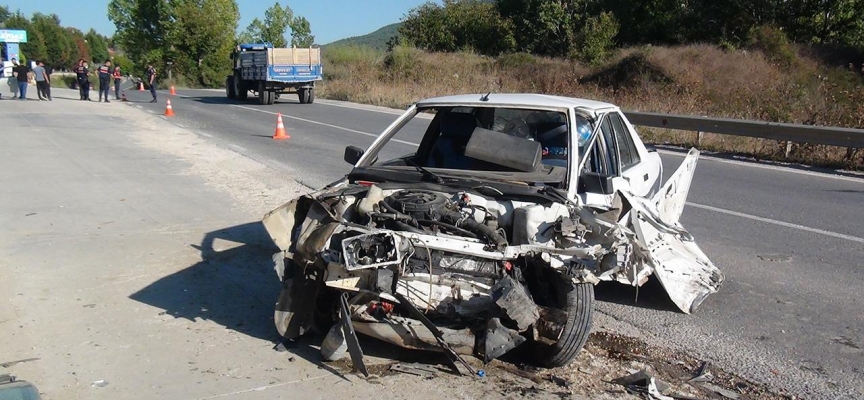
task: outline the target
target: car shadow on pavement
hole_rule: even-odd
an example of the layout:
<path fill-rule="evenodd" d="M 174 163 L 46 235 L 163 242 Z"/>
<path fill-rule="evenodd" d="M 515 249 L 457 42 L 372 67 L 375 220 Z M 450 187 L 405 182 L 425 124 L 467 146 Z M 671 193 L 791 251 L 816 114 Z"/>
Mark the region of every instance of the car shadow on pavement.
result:
<path fill-rule="evenodd" d="M 191 245 L 201 252 L 201 261 L 187 268 L 160 279 L 130 296 L 134 300 L 162 309 L 167 314 L 192 321 L 207 320 L 243 334 L 275 343 L 279 340 L 273 322 L 273 308 L 280 289 L 277 276 L 273 270 L 272 255 L 277 251 L 261 222 L 252 222 L 206 233 L 200 244 Z"/>
<path fill-rule="evenodd" d="M 602 282 L 595 286 L 595 299 L 598 301 L 618 304 L 628 306 L 661 311 L 680 312 L 676 305 L 672 302 L 665 290 L 656 278 L 651 277 L 642 287 L 633 287 L 614 282 Z"/>
<path fill-rule="evenodd" d="M 278 251 L 261 222 L 253 222 L 210 232 L 204 235 L 200 244 L 191 245 L 200 251 L 202 261 L 175 273 L 164 277 L 131 295 L 130 299 L 164 310 L 165 314 L 195 322 L 210 321 L 231 330 L 272 343 L 275 351 L 286 351 L 344 379 L 351 369 L 350 364 L 343 361 L 324 363 L 320 353 L 320 345 L 324 336 L 309 334 L 293 341 L 283 340 L 276 330 L 273 318 L 274 306 L 281 287 L 273 267 L 272 255 Z M 360 341 L 365 354 L 369 356 L 402 361 L 440 363 L 442 354 L 405 350 L 373 339 L 360 336 Z"/>

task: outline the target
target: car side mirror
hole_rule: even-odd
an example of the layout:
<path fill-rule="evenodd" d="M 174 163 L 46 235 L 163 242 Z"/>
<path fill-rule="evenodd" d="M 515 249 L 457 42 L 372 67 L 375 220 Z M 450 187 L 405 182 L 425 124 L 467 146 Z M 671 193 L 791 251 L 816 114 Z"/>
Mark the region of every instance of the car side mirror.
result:
<path fill-rule="evenodd" d="M 347 146 L 345 149 L 344 155 L 343 157 L 344 161 L 352 165 L 356 165 L 357 163 L 362 157 L 364 153 L 364 150 L 359 148 L 355 146 Z"/>
<path fill-rule="evenodd" d="M 613 181 L 616 176 L 607 175 L 603 175 L 593 172 L 584 171 L 579 175 L 578 191 L 584 193 L 612 194 L 615 193 L 615 189 Z"/>
<path fill-rule="evenodd" d="M 655 145 L 645 143 L 647 144 L 644 144 L 645 147 L 648 152 L 657 152 L 657 149 Z"/>

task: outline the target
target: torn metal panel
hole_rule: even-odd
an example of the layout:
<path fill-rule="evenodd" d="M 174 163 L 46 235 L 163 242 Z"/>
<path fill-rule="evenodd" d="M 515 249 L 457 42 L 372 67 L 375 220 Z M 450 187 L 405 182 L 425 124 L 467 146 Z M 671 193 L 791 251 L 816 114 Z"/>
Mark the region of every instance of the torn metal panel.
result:
<path fill-rule="evenodd" d="M 699 154 L 698 150 L 693 147 L 688 153 L 685 159 L 676 171 L 657 194 L 651 199 L 658 212 L 659 219 L 668 225 L 677 225 L 686 203 Z"/>
<path fill-rule="evenodd" d="M 674 303 L 685 313 L 693 313 L 707 296 L 718 291 L 724 279 L 724 275 L 707 257 L 695 243 L 682 235 L 678 235 L 659 229 L 656 221 L 652 221 L 649 215 L 641 213 L 635 213 L 631 219 L 640 241 L 648 251 L 649 257 L 647 261 L 654 268 L 654 273 Z"/>

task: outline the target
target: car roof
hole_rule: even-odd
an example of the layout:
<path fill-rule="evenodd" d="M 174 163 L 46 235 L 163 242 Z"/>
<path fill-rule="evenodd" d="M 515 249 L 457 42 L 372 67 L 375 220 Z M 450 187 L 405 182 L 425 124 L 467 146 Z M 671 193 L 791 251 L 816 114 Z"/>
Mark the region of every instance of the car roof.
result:
<path fill-rule="evenodd" d="M 429 105 L 454 104 L 480 106 L 516 106 L 539 107 L 570 108 L 580 108 L 594 110 L 612 108 L 618 108 L 615 105 L 608 103 L 591 100 L 550 95 L 542 94 L 508 93 L 493 93 L 488 95 L 488 101 L 482 101 L 479 99 L 485 94 L 468 94 L 438 97 L 423 100 L 417 103 L 418 107 Z"/>

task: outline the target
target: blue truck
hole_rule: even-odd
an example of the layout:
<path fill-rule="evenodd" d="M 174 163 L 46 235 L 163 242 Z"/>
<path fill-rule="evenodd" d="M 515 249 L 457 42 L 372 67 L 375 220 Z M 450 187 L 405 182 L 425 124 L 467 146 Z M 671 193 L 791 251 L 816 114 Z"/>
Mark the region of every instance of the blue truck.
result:
<path fill-rule="evenodd" d="M 239 44 L 231 54 L 233 63 L 232 74 L 226 78 L 226 94 L 229 99 L 246 100 L 251 92 L 258 98 L 258 103 L 270 105 L 283 94 L 297 92 L 300 104 L 312 104 L 315 98 L 314 91 L 315 83 L 322 80 L 321 48 L 278 48 L 266 43 Z"/>

